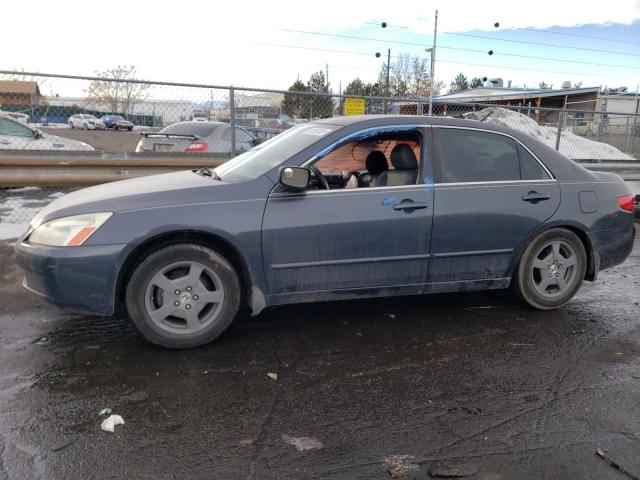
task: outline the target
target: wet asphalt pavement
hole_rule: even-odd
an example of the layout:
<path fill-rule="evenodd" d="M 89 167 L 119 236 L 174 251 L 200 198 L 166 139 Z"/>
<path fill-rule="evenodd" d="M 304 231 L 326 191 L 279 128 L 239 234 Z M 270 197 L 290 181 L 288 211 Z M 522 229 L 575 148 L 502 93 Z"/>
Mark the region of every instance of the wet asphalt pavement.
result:
<path fill-rule="evenodd" d="M 392 455 L 410 455 L 403 461 L 415 464 L 405 478 L 429 478 L 428 469 L 443 463 L 477 472 L 473 479 L 629 479 L 594 453 L 599 446 L 628 471 L 640 477 L 640 239 L 633 253 L 626 263 L 602 273 L 597 283 L 585 283 L 575 300 L 556 312 L 537 312 L 519 305 L 508 293 L 458 294 L 292 306 L 270 310 L 255 318 L 242 316 L 215 344 L 187 351 L 168 351 L 145 343 L 126 319 L 93 317 L 61 313 L 22 292 L 8 246 L 0 246 L 0 479 L 390 479 L 384 463 Z M 98 412 L 108 406 L 126 421 L 112 433 L 101 431 Z M 298 451 L 290 437 L 311 437 L 309 450 Z M 266 377 L 269 372 L 277 373 L 277 381 Z"/>

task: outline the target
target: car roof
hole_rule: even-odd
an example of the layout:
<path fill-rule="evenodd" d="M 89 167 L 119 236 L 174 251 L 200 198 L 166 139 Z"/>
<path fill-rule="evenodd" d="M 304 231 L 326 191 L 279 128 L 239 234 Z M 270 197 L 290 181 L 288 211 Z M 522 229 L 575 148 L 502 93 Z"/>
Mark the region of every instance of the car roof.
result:
<path fill-rule="evenodd" d="M 337 126 L 344 127 L 360 123 L 369 124 L 380 124 L 384 123 L 403 124 L 436 125 L 469 126 L 477 127 L 481 124 L 484 129 L 500 131 L 500 127 L 494 128 L 495 125 L 474 120 L 465 119 L 450 117 L 415 115 L 371 114 L 365 115 L 341 116 L 315 120 L 311 123 L 322 124 L 327 124 Z"/>

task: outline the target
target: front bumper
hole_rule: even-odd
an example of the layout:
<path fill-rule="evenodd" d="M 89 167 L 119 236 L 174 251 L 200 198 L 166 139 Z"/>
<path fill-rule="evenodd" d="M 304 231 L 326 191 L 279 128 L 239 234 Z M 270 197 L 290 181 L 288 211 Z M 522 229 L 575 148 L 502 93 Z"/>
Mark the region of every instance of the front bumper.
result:
<path fill-rule="evenodd" d="M 23 286 L 30 291 L 42 297 L 49 302 L 59 306 L 100 315 L 111 315 L 114 311 L 117 276 L 126 245 L 95 245 L 75 247 L 48 247 L 33 245 L 22 242 L 16 246 L 16 261 L 25 271 Z"/>

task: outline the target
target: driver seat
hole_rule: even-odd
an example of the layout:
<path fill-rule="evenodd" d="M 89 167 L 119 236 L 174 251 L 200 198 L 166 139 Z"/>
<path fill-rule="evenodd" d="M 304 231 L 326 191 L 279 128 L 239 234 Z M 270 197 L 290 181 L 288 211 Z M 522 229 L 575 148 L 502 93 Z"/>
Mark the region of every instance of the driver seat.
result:
<path fill-rule="evenodd" d="M 389 170 L 382 173 L 376 180 L 376 186 L 394 186 L 411 185 L 416 183 L 418 171 L 418 163 L 412 147 L 407 144 L 398 144 L 393 149 L 391 153 L 391 160 L 394 170 Z"/>

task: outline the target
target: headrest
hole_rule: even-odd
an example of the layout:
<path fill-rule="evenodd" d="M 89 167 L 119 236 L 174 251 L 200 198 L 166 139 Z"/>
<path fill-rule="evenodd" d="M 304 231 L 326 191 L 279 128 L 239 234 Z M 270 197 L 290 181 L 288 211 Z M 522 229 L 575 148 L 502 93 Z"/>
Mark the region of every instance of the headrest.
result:
<path fill-rule="evenodd" d="M 418 165 L 416 157 L 412 148 L 410 145 L 403 143 L 395 146 L 391 153 L 391 162 L 395 169 L 402 170 L 414 170 L 418 169 Z"/>
<path fill-rule="evenodd" d="M 369 173 L 374 175 L 378 175 L 384 171 L 388 170 L 388 163 L 386 157 L 383 152 L 379 151 L 373 151 L 368 154 L 365 163 L 366 168 Z"/>

